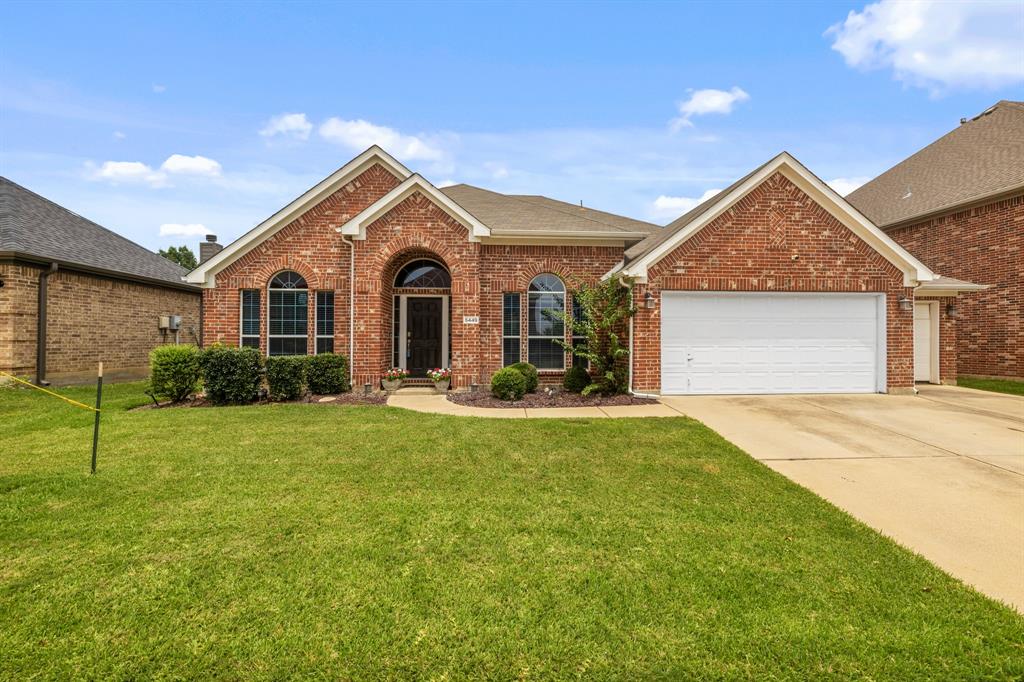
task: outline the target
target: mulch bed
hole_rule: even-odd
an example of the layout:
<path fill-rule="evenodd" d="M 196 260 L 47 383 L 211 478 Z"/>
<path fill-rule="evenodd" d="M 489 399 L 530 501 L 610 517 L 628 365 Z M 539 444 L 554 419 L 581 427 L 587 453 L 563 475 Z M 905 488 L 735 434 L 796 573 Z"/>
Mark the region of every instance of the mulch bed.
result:
<path fill-rule="evenodd" d="M 387 404 L 387 394 L 379 393 L 364 394 L 362 393 L 349 392 L 327 396 L 317 395 L 308 395 L 293 401 L 278 401 L 260 400 L 249 405 L 262 406 L 284 404 L 296 404 L 305 403 L 317 405 L 359 405 L 382 406 Z M 216 407 L 210 402 L 201 396 L 176 404 L 165 402 L 158 405 L 151 403 L 133 408 L 129 411 L 189 407 Z M 323 402 L 323 398 L 332 398 Z"/>
<path fill-rule="evenodd" d="M 461 405 L 476 407 L 495 408 L 506 408 L 583 407 L 638 405 L 648 405 L 657 403 L 656 400 L 625 395 L 603 396 L 585 396 L 569 392 L 556 392 L 549 395 L 542 391 L 528 394 L 520 401 L 506 401 L 496 398 L 486 391 L 480 391 L 475 393 L 465 392 L 449 393 L 448 400 Z"/>

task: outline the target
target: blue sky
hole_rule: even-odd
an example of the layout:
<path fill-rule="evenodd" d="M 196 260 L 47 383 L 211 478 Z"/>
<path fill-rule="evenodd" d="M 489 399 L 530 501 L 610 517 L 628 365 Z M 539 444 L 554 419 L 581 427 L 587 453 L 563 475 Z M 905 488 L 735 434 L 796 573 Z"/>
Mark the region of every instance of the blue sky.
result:
<path fill-rule="evenodd" d="M 0 173 L 150 248 L 198 241 L 203 230 L 217 233 L 224 243 L 242 234 L 375 141 L 436 184 L 466 182 L 503 192 L 542 194 L 664 224 L 707 195 L 785 149 L 844 192 L 887 168 L 1000 99 L 1024 99 L 1024 2 L 875 3 L 690 3 L 426 4 L 6 3 L 0 34 Z"/>

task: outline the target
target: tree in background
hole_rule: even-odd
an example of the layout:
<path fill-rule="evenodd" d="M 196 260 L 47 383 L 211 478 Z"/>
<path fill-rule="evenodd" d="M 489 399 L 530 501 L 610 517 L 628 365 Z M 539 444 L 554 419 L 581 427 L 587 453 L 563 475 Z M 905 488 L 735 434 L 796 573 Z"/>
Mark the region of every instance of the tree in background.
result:
<path fill-rule="evenodd" d="M 159 255 L 178 264 L 188 270 L 192 270 L 196 268 L 198 264 L 197 259 L 193 252 L 186 246 L 183 245 L 179 247 L 171 246 L 166 249 L 159 250 Z"/>

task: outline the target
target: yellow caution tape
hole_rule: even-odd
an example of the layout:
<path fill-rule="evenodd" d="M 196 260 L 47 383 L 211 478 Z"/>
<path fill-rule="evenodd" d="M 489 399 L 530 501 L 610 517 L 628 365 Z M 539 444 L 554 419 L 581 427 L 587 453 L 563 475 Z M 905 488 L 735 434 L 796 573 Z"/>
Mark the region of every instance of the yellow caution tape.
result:
<path fill-rule="evenodd" d="M 101 412 L 96 408 L 71 399 L 59 394 L 18 378 L 16 376 L 0 371 L 0 375 L 8 377 L 16 382 L 20 383 L 65 401 L 75 406 L 95 412 Z"/>

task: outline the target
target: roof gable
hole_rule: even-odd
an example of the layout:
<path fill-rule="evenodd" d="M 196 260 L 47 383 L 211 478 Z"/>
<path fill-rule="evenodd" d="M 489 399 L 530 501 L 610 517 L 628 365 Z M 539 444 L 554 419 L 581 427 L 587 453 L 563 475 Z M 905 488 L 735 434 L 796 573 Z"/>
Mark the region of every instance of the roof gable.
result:
<path fill-rule="evenodd" d="M 360 240 L 366 240 L 366 228 L 404 200 L 418 192 L 424 194 L 453 218 L 468 229 L 469 241 L 478 241 L 483 237 L 488 237 L 491 233 L 490 229 L 460 205 L 422 177 L 417 173 L 411 175 L 389 192 L 337 229 L 339 233 Z"/>
<path fill-rule="evenodd" d="M 626 251 L 624 265 L 615 271 L 642 281 L 646 278 L 648 268 L 659 261 L 717 218 L 775 173 L 780 173 L 885 258 L 903 272 L 906 287 L 934 279 L 934 273 L 891 239 L 826 184 L 814 175 L 787 152 L 783 152 L 735 183 L 645 240 Z"/>
<path fill-rule="evenodd" d="M 378 146 L 374 145 L 356 157 L 267 219 L 237 239 L 187 275 L 187 281 L 209 287 L 214 286 L 216 273 L 223 269 L 275 234 L 374 165 L 379 164 L 400 179 L 405 180 L 412 175 L 411 171 Z"/>

